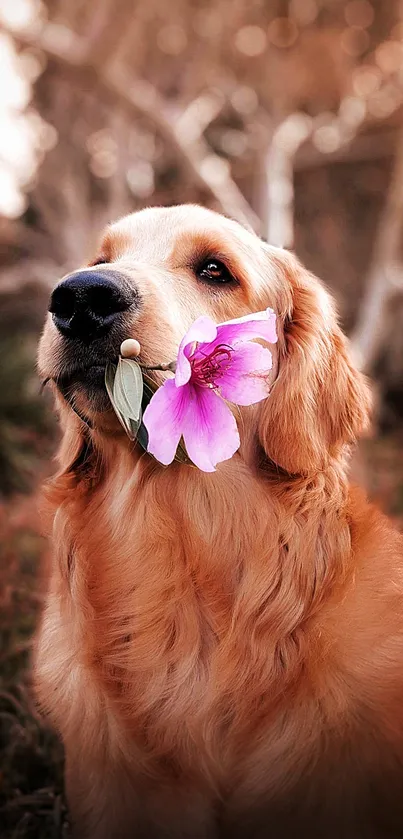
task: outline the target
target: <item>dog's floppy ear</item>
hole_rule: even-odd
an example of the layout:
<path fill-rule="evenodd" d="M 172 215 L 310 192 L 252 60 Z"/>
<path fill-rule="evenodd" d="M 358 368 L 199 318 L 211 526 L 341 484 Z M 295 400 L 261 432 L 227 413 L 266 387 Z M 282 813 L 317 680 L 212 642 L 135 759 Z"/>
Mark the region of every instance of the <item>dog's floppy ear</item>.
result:
<path fill-rule="evenodd" d="M 352 364 L 348 355 L 347 341 L 338 326 L 332 300 L 320 282 L 306 271 L 291 254 L 283 252 L 280 256 L 270 256 L 271 261 L 276 260 L 278 271 L 282 272 L 285 291 L 283 311 L 284 331 L 279 336 L 279 372 L 270 396 L 262 405 L 259 423 L 259 439 L 267 457 L 289 473 L 308 474 L 324 467 L 330 456 L 337 456 L 345 444 L 354 441 L 369 421 L 370 393 L 365 378 Z"/>

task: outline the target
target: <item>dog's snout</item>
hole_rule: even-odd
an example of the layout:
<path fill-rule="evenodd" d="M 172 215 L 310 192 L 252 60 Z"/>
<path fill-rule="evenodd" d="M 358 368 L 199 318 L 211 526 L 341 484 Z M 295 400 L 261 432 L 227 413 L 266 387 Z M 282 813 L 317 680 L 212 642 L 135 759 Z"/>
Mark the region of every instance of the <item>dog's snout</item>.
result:
<path fill-rule="evenodd" d="M 65 337 L 89 341 L 102 336 L 111 328 L 118 317 L 136 303 L 137 295 L 119 276 L 109 271 L 82 270 L 70 275 L 59 283 L 54 290 L 51 297 L 49 308 L 56 326 Z"/>

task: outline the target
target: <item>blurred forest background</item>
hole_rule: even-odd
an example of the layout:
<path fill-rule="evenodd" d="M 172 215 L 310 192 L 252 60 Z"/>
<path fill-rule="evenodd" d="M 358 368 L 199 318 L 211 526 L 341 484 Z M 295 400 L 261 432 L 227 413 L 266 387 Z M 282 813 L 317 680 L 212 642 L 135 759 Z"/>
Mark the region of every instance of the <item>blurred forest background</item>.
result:
<path fill-rule="evenodd" d="M 43 591 L 39 569 L 48 552 L 38 516 L 38 485 L 49 472 L 57 435 L 52 414 L 35 378 L 35 352 L 50 289 L 60 276 L 83 263 L 93 250 L 99 231 L 107 221 L 145 205 L 197 201 L 246 222 L 271 243 L 293 248 L 308 267 L 324 279 L 337 298 L 343 326 L 351 336 L 357 361 L 375 380 L 377 408 L 372 436 L 363 442 L 353 469 L 372 497 L 401 524 L 403 520 L 403 252 L 403 2 L 394 0 L 165 0 L 0 0 L 0 826 L 0 837 L 44 839 L 69 835 L 62 791 L 62 755 L 58 743 L 39 718 L 29 694 L 29 662 L 31 639 Z"/>

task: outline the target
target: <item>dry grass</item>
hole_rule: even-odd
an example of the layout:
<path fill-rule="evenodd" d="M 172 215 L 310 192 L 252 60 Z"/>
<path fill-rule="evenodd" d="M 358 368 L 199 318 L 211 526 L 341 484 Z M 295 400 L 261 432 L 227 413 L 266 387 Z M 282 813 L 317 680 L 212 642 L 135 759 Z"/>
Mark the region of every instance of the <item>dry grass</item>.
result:
<path fill-rule="evenodd" d="M 30 658 L 32 637 L 41 605 L 42 591 L 39 569 L 46 556 L 47 544 L 40 534 L 40 524 L 36 495 L 26 498 L 20 497 L 0 506 L 0 819 L 2 839 L 68 839 L 68 821 L 63 795 L 63 753 L 57 738 L 49 729 L 35 707 L 30 689 Z M 403 440 L 401 436 L 393 436 L 386 439 L 366 442 L 363 448 L 366 476 L 372 498 L 399 523 L 403 525 Z"/>

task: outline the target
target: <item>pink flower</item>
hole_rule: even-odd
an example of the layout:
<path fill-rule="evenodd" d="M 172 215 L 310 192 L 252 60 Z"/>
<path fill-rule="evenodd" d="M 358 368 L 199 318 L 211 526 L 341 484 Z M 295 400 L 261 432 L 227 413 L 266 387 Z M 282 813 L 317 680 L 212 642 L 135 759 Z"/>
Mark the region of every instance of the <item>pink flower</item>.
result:
<path fill-rule="evenodd" d="M 217 325 L 207 316 L 200 317 L 192 325 L 180 344 L 176 365 L 175 378 L 168 380 L 156 391 L 144 413 L 144 423 L 149 434 L 148 449 L 164 466 L 171 463 L 182 435 L 190 459 L 203 471 L 212 472 L 218 463 L 230 458 L 239 448 L 240 440 L 235 418 L 224 400 L 240 405 L 250 405 L 265 399 L 269 392 L 267 377 L 272 365 L 272 357 L 269 350 L 250 340 L 260 338 L 272 344 L 277 341 L 274 311 L 268 310 Z"/>

